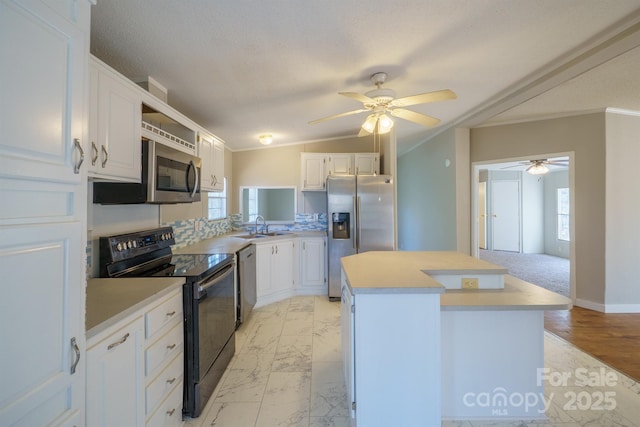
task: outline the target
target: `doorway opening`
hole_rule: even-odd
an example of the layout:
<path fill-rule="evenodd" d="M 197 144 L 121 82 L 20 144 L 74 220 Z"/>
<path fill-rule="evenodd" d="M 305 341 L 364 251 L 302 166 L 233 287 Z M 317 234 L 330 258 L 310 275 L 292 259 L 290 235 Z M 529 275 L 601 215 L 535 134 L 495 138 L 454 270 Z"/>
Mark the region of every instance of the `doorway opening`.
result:
<path fill-rule="evenodd" d="M 556 153 L 522 158 L 498 159 L 488 162 L 473 163 L 472 186 L 472 241 L 472 254 L 481 259 L 507 268 L 510 275 L 574 299 L 575 293 L 573 236 L 574 224 L 573 194 L 574 170 L 573 153 Z M 544 165 L 543 174 L 534 174 L 534 166 Z"/>

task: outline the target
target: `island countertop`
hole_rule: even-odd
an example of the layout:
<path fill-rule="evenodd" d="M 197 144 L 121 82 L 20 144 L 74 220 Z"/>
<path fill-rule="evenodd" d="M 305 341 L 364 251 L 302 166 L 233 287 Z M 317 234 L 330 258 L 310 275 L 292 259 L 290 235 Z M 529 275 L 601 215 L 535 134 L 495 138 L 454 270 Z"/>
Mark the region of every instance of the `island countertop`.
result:
<path fill-rule="evenodd" d="M 98 278 L 88 280 L 86 294 L 86 317 L 85 326 L 87 340 L 145 306 L 155 299 L 163 296 L 182 286 L 185 278 L 177 277 L 169 277 L 165 278 L 154 277 L 150 278 Z"/>
<path fill-rule="evenodd" d="M 446 311 L 465 310 L 562 310 L 571 308 L 572 303 L 570 299 L 540 287 L 508 275 L 507 269 L 461 253 L 444 251 L 383 251 L 378 252 L 367 252 L 342 258 L 342 265 L 352 294 L 365 293 L 440 293 L 440 309 Z M 504 274 L 505 289 L 445 289 L 443 285 L 428 274 L 445 273 Z"/>

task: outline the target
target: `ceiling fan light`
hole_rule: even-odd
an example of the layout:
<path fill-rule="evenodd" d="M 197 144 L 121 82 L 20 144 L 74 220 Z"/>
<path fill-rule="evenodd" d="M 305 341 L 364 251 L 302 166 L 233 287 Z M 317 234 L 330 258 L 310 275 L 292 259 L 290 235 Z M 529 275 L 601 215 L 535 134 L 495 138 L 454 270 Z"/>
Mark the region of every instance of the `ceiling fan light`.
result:
<path fill-rule="evenodd" d="M 370 114 L 362 125 L 362 129 L 370 133 L 373 133 L 376 125 L 377 120 L 377 116 L 374 114 Z"/>
<path fill-rule="evenodd" d="M 262 134 L 264 135 L 260 135 L 259 138 L 260 143 L 264 145 L 268 145 L 272 143 L 273 139 L 271 134 Z"/>
<path fill-rule="evenodd" d="M 389 132 L 394 125 L 394 124 L 393 120 L 383 113 L 379 118 L 378 123 L 378 133 L 381 134 L 385 134 Z"/>
<path fill-rule="evenodd" d="M 526 172 L 533 175 L 543 175 L 550 171 L 549 170 L 545 165 L 538 163 L 537 163 L 530 166 L 526 169 Z"/>

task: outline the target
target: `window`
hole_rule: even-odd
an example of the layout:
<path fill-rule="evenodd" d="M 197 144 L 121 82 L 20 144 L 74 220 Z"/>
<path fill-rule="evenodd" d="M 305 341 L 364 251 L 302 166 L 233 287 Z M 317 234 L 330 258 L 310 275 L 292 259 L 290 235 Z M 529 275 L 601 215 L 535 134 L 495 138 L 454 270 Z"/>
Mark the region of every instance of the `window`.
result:
<path fill-rule="evenodd" d="M 570 205 L 569 188 L 557 188 L 557 240 L 570 241 L 570 223 L 569 225 L 570 217 Z"/>
<path fill-rule="evenodd" d="M 246 203 L 247 209 L 247 213 L 245 221 L 251 222 L 256 220 L 258 213 L 258 188 L 248 188 L 247 191 L 247 198 Z"/>
<path fill-rule="evenodd" d="M 227 181 L 224 177 L 224 190 L 221 192 L 208 192 L 208 220 L 215 220 L 222 219 L 226 218 L 227 214 L 226 204 L 227 200 Z"/>

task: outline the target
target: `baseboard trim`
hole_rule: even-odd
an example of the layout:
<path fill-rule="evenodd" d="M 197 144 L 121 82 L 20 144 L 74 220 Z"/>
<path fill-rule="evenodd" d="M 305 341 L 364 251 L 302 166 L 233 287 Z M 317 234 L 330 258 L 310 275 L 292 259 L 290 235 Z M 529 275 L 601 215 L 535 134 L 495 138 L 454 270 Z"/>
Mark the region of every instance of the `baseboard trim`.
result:
<path fill-rule="evenodd" d="M 574 305 L 584 308 L 597 311 L 604 313 L 620 314 L 624 314 L 626 313 L 631 314 L 636 313 L 640 313 L 640 304 L 603 304 L 581 299 L 576 299 Z"/>

